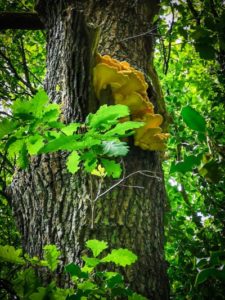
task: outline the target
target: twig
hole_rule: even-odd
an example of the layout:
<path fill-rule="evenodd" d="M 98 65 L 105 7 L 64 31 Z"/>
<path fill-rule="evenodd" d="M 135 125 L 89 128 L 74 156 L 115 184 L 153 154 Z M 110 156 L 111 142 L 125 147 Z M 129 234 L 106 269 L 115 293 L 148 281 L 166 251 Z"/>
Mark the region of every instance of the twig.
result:
<path fill-rule="evenodd" d="M 172 32 L 174 24 L 175 15 L 174 14 L 174 8 L 172 4 L 171 5 L 172 19 L 170 27 L 168 33 L 169 37 L 168 52 L 166 59 L 164 59 L 164 65 L 163 67 L 165 76 L 168 72 L 169 64 L 171 53 L 172 37 Z"/>
<path fill-rule="evenodd" d="M 142 186 L 128 185 L 120 184 L 119 186 L 123 187 L 134 188 L 144 189 L 144 187 Z"/>
<path fill-rule="evenodd" d="M 27 64 L 26 56 L 24 46 L 23 40 L 21 37 L 20 42 L 20 46 L 22 58 L 22 62 L 25 76 L 27 84 L 27 86 L 30 90 L 33 95 L 34 93 L 35 95 L 36 91 L 31 84 L 29 74 L 29 70 Z"/>
<path fill-rule="evenodd" d="M 124 162 L 122 159 L 123 169 L 123 177 L 108 189 L 101 193 L 102 185 L 104 179 L 105 178 L 101 177 L 98 185 L 98 188 L 97 193 L 94 199 L 93 194 L 93 190 L 92 179 L 91 177 L 90 186 L 90 196 L 89 200 L 91 204 L 91 229 L 95 228 L 94 227 L 94 216 L 95 204 L 99 198 L 103 196 L 116 187 L 119 186 L 122 182 L 135 175 L 138 174 L 148 177 L 158 179 L 156 180 L 161 180 L 161 178 L 157 176 L 152 176 L 148 174 L 152 173 L 150 174 L 155 174 L 154 172 L 147 170 L 139 170 L 131 173 L 126 176 L 125 175 L 125 171 Z M 125 187 L 133 188 L 137 188 L 144 189 L 144 187 L 140 186 L 122 185 Z"/>
<path fill-rule="evenodd" d="M 12 115 L 4 111 L 0 111 L 0 115 L 5 115 L 11 118 L 12 118 Z"/>
<path fill-rule="evenodd" d="M 10 59 L 0 50 L 0 55 L 7 63 L 10 69 L 16 78 L 20 81 L 25 85 L 27 86 L 26 81 L 20 76 L 15 68 L 12 63 Z"/>
<path fill-rule="evenodd" d="M 134 172 L 133 172 L 128 175 L 125 177 L 124 177 L 117 182 L 108 189 L 106 190 L 102 193 L 98 195 L 99 196 L 95 198 L 95 201 L 97 201 L 97 199 L 103 196 L 110 191 L 116 187 L 122 182 L 135 175 L 138 174 L 149 177 L 154 178 L 160 180 L 161 180 L 161 178 L 157 176 L 151 176 L 144 173 L 151 173 L 155 174 L 154 173 L 148 170 L 139 170 Z"/>
<path fill-rule="evenodd" d="M 150 30 L 136 35 L 129 37 L 126 38 L 118 41 L 118 43 L 126 41 L 132 39 L 147 35 L 152 34 L 152 32 L 153 32 L 158 28 L 156 27 L 155 27 Z"/>

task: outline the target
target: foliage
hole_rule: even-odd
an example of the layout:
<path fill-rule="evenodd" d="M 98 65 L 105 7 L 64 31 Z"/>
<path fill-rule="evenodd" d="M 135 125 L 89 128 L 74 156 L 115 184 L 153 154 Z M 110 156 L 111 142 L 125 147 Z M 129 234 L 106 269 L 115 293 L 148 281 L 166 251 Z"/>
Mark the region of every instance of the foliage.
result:
<path fill-rule="evenodd" d="M 78 171 L 80 162 L 83 162 L 86 171 L 92 173 L 98 164 L 105 164 L 107 157 L 118 157 L 125 156 L 128 151 L 128 147 L 126 143 L 119 140 L 134 133 L 133 129 L 143 126 L 143 122 L 126 121 L 120 124 L 120 118 L 129 116 L 129 110 L 127 106 L 123 105 L 119 105 L 109 106 L 105 105 L 101 106 L 95 114 L 88 114 L 85 124 L 73 123 L 67 125 L 59 121 L 60 113 L 60 108 L 58 104 L 53 103 L 49 103 L 47 95 L 44 90 L 40 90 L 31 100 L 27 101 L 18 99 L 13 104 L 11 108 L 11 113 L 6 117 L 1 118 L 0 125 L 0 148 L 8 160 L 16 161 L 17 166 L 23 169 L 28 166 L 29 159 L 29 155 L 35 155 L 55 152 L 60 150 L 70 152 L 66 164 L 69 172 L 74 173 Z M 110 165 L 105 170 L 106 174 L 115 178 L 120 176 L 121 170 L 116 163 L 112 160 Z"/>
<path fill-rule="evenodd" d="M 219 20 L 223 16 L 224 12 L 221 1 L 168 1 L 164 0 L 160 11 L 159 30 L 161 34 L 158 41 L 155 60 L 169 115 L 171 137 L 166 155 L 167 159 L 164 164 L 167 191 L 169 200 L 166 218 L 166 256 L 169 263 L 168 272 L 171 284 L 171 299 L 222 299 L 225 293 L 223 272 L 224 262 L 222 255 L 212 262 L 211 257 L 214 253 L 223 253 L 225 244 L 224 231 L 225 210 L 223 205 L 224 193 L 224 133 L 225 127 L 224 101 L 225 87 L 221 75 L 224 70 L 221 66 L 221 59 L 222 49 L 220 44 L 224 38 L 224 33 L 219 32 L 223 26 Z M 218 24 L 214 29 L 208 27 L 210 23 Z M 162 55 L 165 59 L 162 64 Z M 214 16 L 216 10 L 218 17 Z"/>
<path fill-rule="evenodd" d="M 55 245 L 47 245 L 43 248 L 44 252 L 43 255 L 44 259 L 41 260 L 36 257 L 31 258 L 28 254 L 22 254 L 22 249 L 16 249 L 11 246 L 0 246 L 0 262 L 1 266 L 0 279 L 3 284 L 3 288 L 0 293 L 1 299 L 7 299 L 7 295 L 13 297 L 19 297 L 25 300 L 60 299 L 117 299 L 118 296 L 122 296 L 125 299 L 142 300 L 147 299 L 142 296 L 134 292 L 126 286 L 123 275 L 115 271 L 108 271 L 105 266 L 105 263 L 114 263 L 120 266 L 129 266 L 137 261 L 137 256 L 127 249 L 113 249 L 111 253 L 105 256 L 99 255 L 109 247 L 105 241 L 90 240 L 86 242 L 86 247 L 92 250 L 93 256 L 82 256 L 83 264 L 83 268 L 72 262 L 65 266 L 65 273 L 70 274 L 70 288 L 61 288 L 57 287 L 57 274 L 56 269 L 60 267 L 61 263 L 59 259 L 60 254 Z M 44 267 L 51 275 L 51 282 L 44 283 L 38 275 L 38 271 Z M 15 271 L 10 275 L 12 269 Z"/>

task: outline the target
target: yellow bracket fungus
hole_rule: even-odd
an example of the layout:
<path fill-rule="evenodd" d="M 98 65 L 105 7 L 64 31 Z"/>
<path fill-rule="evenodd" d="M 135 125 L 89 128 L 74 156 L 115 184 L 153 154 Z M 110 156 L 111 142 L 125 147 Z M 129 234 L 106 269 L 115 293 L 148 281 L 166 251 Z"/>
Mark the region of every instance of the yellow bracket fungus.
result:
<path fill-rule="evenodd" d="M 148 85 L 144 77 L 143 73 L 130 66 L 130 64 L 124 61 L 121 62 L 106 55 L 104 56 L 98 55 L 96 65 L 93 71 L 93 83 L 96 95 L 99 100 L 101 99 L 101 93 L 110 86 L 113 98 L 115 104 L 123 104 L 128 106 L 130 110 L 132 120 L 145 122 L 144 126 L 136 130 L 134 137 L 135 145 L 145 150 L 165 150 L 165 143 L 169 135 L 165 133 L 162 133 L 162 129 L 160 127 L 163 121 L 163 116 L 154 113 L 154 107 L 148 97 L 147 91 Z"/>

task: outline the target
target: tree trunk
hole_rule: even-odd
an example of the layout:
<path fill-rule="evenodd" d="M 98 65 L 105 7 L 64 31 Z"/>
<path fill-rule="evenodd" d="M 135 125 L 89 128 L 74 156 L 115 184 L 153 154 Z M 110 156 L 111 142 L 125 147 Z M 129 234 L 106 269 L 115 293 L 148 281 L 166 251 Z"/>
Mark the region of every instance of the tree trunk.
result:
<path fill-rule="evenodd" d="M 65 158 L 66 154 L 60 153 L 38 157 L 32 161 L 28 170 L 18 172 L 15 176 L 12 187 L 13 199 L 13 208 L 22 237 L 23 244 L 26 251 L 32 255 L 41 255 L 43 245 L 50 243 L 58 245 L 64 256 L 65 262 L 72 261 L 78 262 L 86 240 L 93 238 L 108 241 L 109 245 L 114 248 L 125 247 L 135 252 L 140 259 L 130 270 L 126 271 L 126 276 L 134 290 L 152 299 L 168 300 L 168 286 L 163 248 L 163 218 L 165 201 L 166 197 L 159 154 L 155 152 L 143 151 L 139 148 L 133 146 L 124 163 L 127 175 L 138 170 L 148 170 L 152 172 L 152 177 L 145 176 L 140 173 L 130 177 L 123 185 L 115 188 L 97 200 L 93 209 L 93 200 L 99 187 L 99 182 L 92 176 L 81 173 L 72 175 L 67 172 L 65 165 Z M 58 103 L 62 103 L 65 121 L 69 122 L 73 120 L 83 121 L 89 110 L 95 109 L 99 104 L 93 96 L 91 72 L 95 49 L 96 33 L 100 30 L 98 53 L 107 54 L 119 60 L 125 60 L 148 75 L 152 63 L 153 31 L 150 25 L 158 7 L 158 0 L 129 1 L 125 0 L 115 1 L 88 0 L 84 1 L 48 0 L 39 2 L 38 11 L 47 29 L 47 67 L 46 88 L 51 99 Z M 102 186 L 102 191 L 106 190 L 116 182 L 107 179 Z M 153 88 L 149 87 L 149 96 L 151 101 L 155 101 Z"/>

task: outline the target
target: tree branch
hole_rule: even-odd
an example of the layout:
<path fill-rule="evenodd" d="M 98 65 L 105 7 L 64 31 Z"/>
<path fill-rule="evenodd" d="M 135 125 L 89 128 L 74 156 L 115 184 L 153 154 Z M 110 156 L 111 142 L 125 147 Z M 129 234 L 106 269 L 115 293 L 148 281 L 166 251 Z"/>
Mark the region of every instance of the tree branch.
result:
<path fill-rule="evenodd" d="M 37 13 L 27 12 L 20 13 L 16 12 L 1 12 L 0 15 L 0 30 L 13 29 L 35 30 L 41 30 L 45 29 L 43 24 L 40 19 Z"/>
<path fill-rule="evenodd" d="M 0 50 L 0 56 L 7 62 L 8 66 L 13 74 L 14 74 L 15 78 L 20 81 L 26 86 L 27 86 L 27 84 L 25 80 L 19 75 L 17 71 L 13 65 L 13 64 L 10 59 L 10 58 L 5 55 L 3 51 Z"/>
<path fill-rule="evenodd" d="M 27 84 L 27 85 L 29 88 L 32 94 L 35 94 L 36 92 L 35 88 L 32 85 L 30 81 L 29 70 L 27 64 L 26 56 L 24 46 L 23 40 L 21 37 L 20 41 L 21 45 L 20 45 L 22 57 L 22 60 L 24 72 Z"/>
<path fill-rule="evenodd" d="M 197 25 L 200 25 L 200 19 L 198 11 L 195 9 L 191 0 L 187 0 L 187 3 L 190 10 L 193 16 L 196 21 Z"/>

